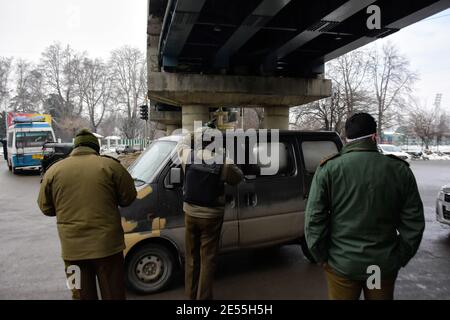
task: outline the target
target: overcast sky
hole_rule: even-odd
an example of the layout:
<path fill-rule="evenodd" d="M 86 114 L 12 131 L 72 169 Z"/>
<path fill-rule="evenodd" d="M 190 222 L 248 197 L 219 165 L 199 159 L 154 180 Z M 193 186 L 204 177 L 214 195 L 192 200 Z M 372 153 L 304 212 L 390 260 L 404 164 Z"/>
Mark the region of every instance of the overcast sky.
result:
<path fill-rule="evenodd" d="M 91 56 L 107 58 L 110 51 L 125 44 L 137 47 L 144 51 L 146 50 L 146 0 L 0 0 L 0 56 L 9 56 L 36 61 L 40 58 L 40 54 L 47 46 L 55 41 L 59 41 L 64 44 L 69 44 L 75 49 L 81 51 L 87 50 Z M 417 94 L 424 103 L 431 105 L 437 92 L 443 94 L 442 105 L 450 111 L 450 9 L 402 30 L 397 33 L 377 42 L 380 46 L 384 41 L 390 40 L 395 43 L 402 53 L 408 57 L 411 63 L 411 67 L 419 73 L 420 79 L 416 84 Z"/>
<path fill-rule="evenodd" d="M 0 0 L 0 56 L 9 56 L 25 58 L 36 61 L 40 58 L 40 53 L 48 46 L 55 41 L 59 41 L 63 44 L 69 44 L 75 49 L 81 51 L 87 50 L 91 56 L 108 57 L 110 51 L 126 44 L 140 48 L 142 51 L 146 50 L 146 30 L 147 0 Z"/>

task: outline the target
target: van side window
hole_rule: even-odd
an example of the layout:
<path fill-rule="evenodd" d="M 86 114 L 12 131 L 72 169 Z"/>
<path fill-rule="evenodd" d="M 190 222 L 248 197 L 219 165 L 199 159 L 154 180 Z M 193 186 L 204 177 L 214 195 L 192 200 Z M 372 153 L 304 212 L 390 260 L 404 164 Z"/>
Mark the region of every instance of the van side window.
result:
<path fill-rule="evenodd" d="M 265 142 L 263 143 L 259 143 L 252 148 L 252 155 L 253 161 L 256 161 L 256 165 L 262 170 L 259 176 L 289 176 L 293 174 L 295 170 L 295 162 L 292 145 L 286 142 Z"/>
<path fill-rule="evenodd" d="M 13 144 L 12 145 L 13 139 L 13 132 L 10 132 L 8 135 L 8 144 L 7 142 L 8 147 L 9 147 L 11 148 Z"/>
<path fill-rule="evenodd" d="M 301 145 L 304 161 L 305 168 L 308 173 L 314 174 L 317 168 L 320 163 L 320 161 L 329 156 L 338 152 L 338 149 L 336 145 L 333 141 L 303 141 Z"/>

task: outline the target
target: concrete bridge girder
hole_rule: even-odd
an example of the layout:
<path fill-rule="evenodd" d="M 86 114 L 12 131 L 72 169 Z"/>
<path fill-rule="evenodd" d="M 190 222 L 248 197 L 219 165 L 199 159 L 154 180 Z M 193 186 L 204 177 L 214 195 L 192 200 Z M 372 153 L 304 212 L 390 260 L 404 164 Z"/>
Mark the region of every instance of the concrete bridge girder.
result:
<path fill-rule="evenodd" d="M 182 126 L 187 129 L 192 130 L 194 120 L 205 122 L 209 120 L 209 113 L 208 108 L 215 106 L 219 107 L 252 106 L 265 108 L 265 128 L 288 129 L 289 107 L 301 105 L 331 96 L 331 81 L 324 79 L 310 79 L 243 76 L 209 75 L 150 72 L 149 77 L 150 88 L 147 96 L 152 100 L 182 107 Z"/>

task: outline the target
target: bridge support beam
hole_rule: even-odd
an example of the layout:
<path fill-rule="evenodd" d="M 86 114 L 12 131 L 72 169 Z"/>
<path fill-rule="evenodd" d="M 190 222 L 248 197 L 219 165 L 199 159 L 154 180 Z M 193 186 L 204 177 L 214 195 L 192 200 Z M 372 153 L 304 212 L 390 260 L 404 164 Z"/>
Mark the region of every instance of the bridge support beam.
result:
<path fill-rule="evenodd" d="M 247 76 L 209 75 L 193 74 L 184 74 L 157 72 L 150 72 L 148 78 L 149 88 L 148 95 L 151 100 L 182 107 L 182 127 L 189 130 L 193 129 L 194 120 L 205 122 L 209 121 L 209 107 L 266 107 L 266 119 L 265 124 L 267 128 L 288 129 L 289 115 L 289 107 L 301 105 L 327 97 L 331 95 L 331 81 L 324 79 L 313 79 L 291 78 Z"/>

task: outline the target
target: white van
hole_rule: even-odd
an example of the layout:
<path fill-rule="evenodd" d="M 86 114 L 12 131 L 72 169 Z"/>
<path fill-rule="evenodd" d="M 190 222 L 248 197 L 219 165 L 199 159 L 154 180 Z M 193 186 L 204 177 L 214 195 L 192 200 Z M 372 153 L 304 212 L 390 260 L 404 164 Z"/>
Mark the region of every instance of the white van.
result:
<path fill-rule="evenodd" d="M 55 135 L 53 130 L 49 123 L 45 122 L 43 118 L 38 119 L 34 118 L 28 119 L 24 119 L 16 118 L 8 129 L 7 134 L 7 161 L 9 170 L 16 174 L 18 170 L 39 170 L 41 166 L 42 154 L 42 147 L 46 141 L 55 141 Z"/>

